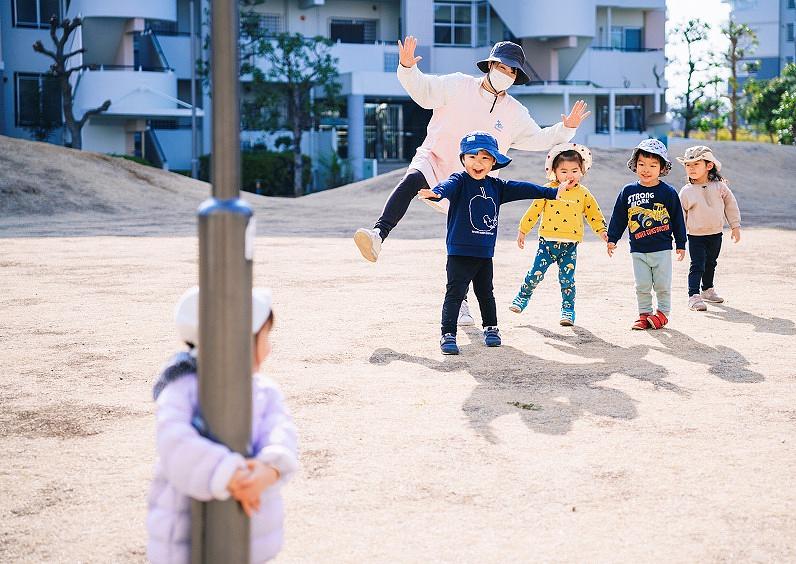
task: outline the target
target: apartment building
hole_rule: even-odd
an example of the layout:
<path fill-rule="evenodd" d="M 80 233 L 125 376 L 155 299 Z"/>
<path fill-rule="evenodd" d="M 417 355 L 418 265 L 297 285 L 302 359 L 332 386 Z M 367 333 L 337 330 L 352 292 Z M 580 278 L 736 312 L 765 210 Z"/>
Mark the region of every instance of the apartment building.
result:
<path fill-rule="evenodd" d="M 512 88 L 511 94 L 527 106 L 540 126 L 553 124 L 579 97 L 587 101 L 594 114 L 579 128 L 576 140 L 595 146 L 632 146 L 642 139 L 665 131 L 664 82 L 665 0 L 472 0 L 266 0 L 256 7 L 264 29 L 274 33 L 286 31 L 331 38 L 338 63 L 344 101 L 339 115 L 322 119 L 318 126 L 331 141 L 323 146 L 350 160 L 356 179 L 369 175 L 375 161 L 380 169 L 408 162 L 423 139 L 430 114 L 411 101 L 396 79 L 397 40 L 408 33 L 419 38 L 420 69 L 427 73 L 478 72 L 473 63 L 487 55 L 493 42 L 507 39 L 522 43 L 534 72 L 530 85 Z M 2 133 L 29 137 L 25 124 L 32 111 L 26 91 L 48 92 L 38 99 L 57 108 L 59 101 L 50 96 L 45 76 L 48 61 L 29 47 L 37 38 L 47 43 L 47 13 L 58 8 L 60 15 L 83 17 L 85 23 L 74 44 L 88 49 L 80 62 L 90 66 L 76 77 L 76 108 L 79 113 L 111 98 L 110 111 L 89 120 L 83 134 L 85 149 L 160 157 L 172 169 L 190 168 L 190 36 L 189 0 L 139 0 L 132 2 L 97 0 L 0 0 L 5 109 Z M 205 94 L 200 100 L 200 153 L 209 150 L 211 101 Z M 208 0 L 197 0 L 197 25 Z M 261 132 L 243 132 L 244 140 L 257 139 Z M 301 149 L 319 156 L 318 143 Z M 317 136 L 307 136 L 310 145 Z"/>
<path fill-rule="evenodd" d="M 2 98 L 4 105 L 2 134 L 20 137 L 31 137 L 30 128 L 40 115 L 60 117 L 61 95 L 57 83 L 45 74 L 52 60 L 32 50 L 32 44 L 40 39 L 47 48 L 53 48 L 48 26 L 51 16 L 83 19 L 83 25 L 74 32 L 67 47 L 70 52 L 83 48 L 85 52 L 70 59 L 70 66 L 86 66 L 72 75 L 75 115 L 79 116 L 109 99 L 112 104 L 107 111 L 87 121 L 82 133 L 83 149 L 103 152 L 135 155 L 172 169 L 189 169 L 191 161 L 191 101 L 190 85 L 191 71 L 188 0 L 138 0 L 134 2 L 97 0 L 0 0 L 0 33 L 5 65 Z M 52 132 L 51 142 L 61 143 L 67 134 L 61 127 Z"/>
<path fill-rule="evenodd" d="M 742 81 L 747 76 L 762 80 L 769 79 L 778 76 L 786 65 L 796 61 L 796 43 L 794 39 L 796 24 L 796 0 L 723 0 L 731 6 L 731 18 L 736 22 L 747 25 L 755 31 L 759 44 L 746 62 L 754 64 L 748 73 L 742 68 L 743 76 Z"/>

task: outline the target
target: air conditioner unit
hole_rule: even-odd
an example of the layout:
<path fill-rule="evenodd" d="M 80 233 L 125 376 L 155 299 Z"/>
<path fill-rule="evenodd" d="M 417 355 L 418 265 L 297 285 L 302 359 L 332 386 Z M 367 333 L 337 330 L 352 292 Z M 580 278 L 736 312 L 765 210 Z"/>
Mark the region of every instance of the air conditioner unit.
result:
<path fill-rule="evenodd" d="M 299 7 L 302 9 L 307 9 L 311 8 L 325 5 L 325 0 L 299 0 Z"/>

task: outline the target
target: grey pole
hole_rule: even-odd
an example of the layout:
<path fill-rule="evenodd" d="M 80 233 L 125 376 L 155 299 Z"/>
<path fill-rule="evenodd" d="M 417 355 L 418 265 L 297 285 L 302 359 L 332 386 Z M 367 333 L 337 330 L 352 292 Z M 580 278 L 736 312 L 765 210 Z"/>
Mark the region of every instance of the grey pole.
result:
<path fill-rule="evenodd" d="M 200 407 L 210 431 L 221 443 L 238 452 L 247 455 L 251 426 L 251 380 L 252 358 L 251 311 L 253 214 L 251 209 L 240 197 L 238 0 L 213 0 L 211 4 L 211 79 L 214 108 L 212 120 L 212 157 L 211 168 L 212 196 L 199 207 L 199 264 L 200 292 L 198 366 Z M 250 536 L 249 520 L 235 500 L 194 502 L 192 521 L 192 563 L 249 563 Z"/>
<path fill-rule="evenodd" d="M 198 178 L 197 139 L 196 104 L 196 48 L 195 21 L 194 0 L 191 0 L 189 4 L 190 30 L 190 47 L 191 69 L 191 175 L 194 179 Z"/>

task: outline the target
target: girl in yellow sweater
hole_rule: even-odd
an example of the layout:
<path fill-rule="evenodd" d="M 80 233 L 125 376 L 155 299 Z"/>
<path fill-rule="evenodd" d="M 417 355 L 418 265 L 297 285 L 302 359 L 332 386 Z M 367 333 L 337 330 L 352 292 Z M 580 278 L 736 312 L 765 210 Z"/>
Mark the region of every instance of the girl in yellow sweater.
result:
<path fill-rule="evenodd" d="M 574 143 L 562 143 L 552 148 L 547 156 L 545 169 L 550 182 L 547 186 L 556 187 L 567 182 L 569 186 L 558 201 L 536 200 L 529 208 L 520 222 L 517 243 L 520 249 L 524 248 L 526 235 L 541 217 L 539 232 L 539 244 L 535 259 L 510 307 L 511 312 L 520 313 L 526 308 L 534 290 L 544 277 L 546 270 L 554 263 L 558 264 L 562 301 L 560 325 L 572 326 L 575 321 L 574 307 L 576 290 L 574 276 L 576 265 L 578 243 L 584 238 L 584 215 L 592 228 L 603 240 L 607 242 L 607 228 L 605 219 L 595 198 L 579 181 L 591 167 L 592 161 L 591 151 L 587 147 Z"/>

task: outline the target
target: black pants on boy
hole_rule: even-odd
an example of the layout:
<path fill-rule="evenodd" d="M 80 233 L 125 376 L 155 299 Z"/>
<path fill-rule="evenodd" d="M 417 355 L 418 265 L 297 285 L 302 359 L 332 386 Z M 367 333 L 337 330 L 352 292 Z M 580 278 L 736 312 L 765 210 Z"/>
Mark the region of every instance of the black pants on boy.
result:
<path fill-rule="evenodd" d="M 722 233 L 704 236 L 688 235 L 688 244 L 691 261 L 688 279 L 688 288 L 689 296 L 700 293 L 700 282 L 702 291 L 713 287 L 715 270 L 722 243 Z"/>
<path fill-rule="evenodd" d="M 382 240 L 384 240 L 405 214 L 410 204 L 420 190 L 429 187 L 424 175 L 419 171 L 415 169 L 408 169 L 407 173 L 391 193 L 386 202 L 381 216 L 374 227 L 380 231 Z"/>
<path fill-rule="evenodd" d="M 492 258 L 485 258 L 465 256 L 449 255 L 447 259 L 447 280 L 446 293 L 442 311 L 441 328 L 442 334 L 457 334 L 457 321 L 460 307 L 471 282 L 479 304 L 483 327 L 496 326 L 497 322 L 496 304 L 493 292 L 493 263 Z"/>

